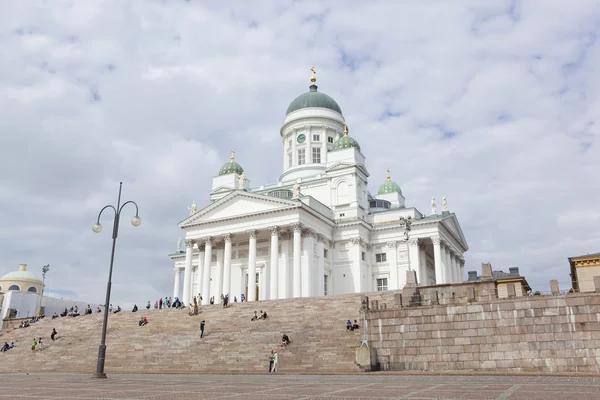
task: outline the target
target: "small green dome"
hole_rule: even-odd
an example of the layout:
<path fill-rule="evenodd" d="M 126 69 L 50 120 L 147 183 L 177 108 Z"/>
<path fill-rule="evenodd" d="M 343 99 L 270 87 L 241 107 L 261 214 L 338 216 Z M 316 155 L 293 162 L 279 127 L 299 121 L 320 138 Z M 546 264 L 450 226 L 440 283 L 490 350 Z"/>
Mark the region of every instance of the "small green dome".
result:
<path fill-rule="evenodd" d="M 344 135 L 335 141 L 333 145 L 333 151 L 338 150 L 355 147 L 358 151 L 362 151 L 361 150 L 360 146 L 357 141 L 349 136 L 348 135 L 348 129 L 346 123 L 344 123 Z"/>
<path fill-rule="evenodd" d="M 232 159 L 227 163 L 222 166 L 219 172 L 219 176 L 236 173 L 234 174 L 242 174 L 244 171 L 242 167 L 237 163 L 233 160 L 233 156 Z"/>
<path fill-rule="evenodd" d="M 286 112 L 287 115 L 294 111 L 305 108 L 309 108 L 313 107 L 330 109 L 339 113 L 342 114 L 341 108 L 334 99 L 326 94 L 317 91 L 317 86 L 313 84 L 309 87 L 309 92 L 301 94 L 291 102 Z"/>
<path fill-rule="evenodd" d="M 380 186 L 378 190 L 379 195 L 396 192 L 402 194 L 400 186 L 396 183 L 390 180 L 391 181 L 387 181 Z"/>

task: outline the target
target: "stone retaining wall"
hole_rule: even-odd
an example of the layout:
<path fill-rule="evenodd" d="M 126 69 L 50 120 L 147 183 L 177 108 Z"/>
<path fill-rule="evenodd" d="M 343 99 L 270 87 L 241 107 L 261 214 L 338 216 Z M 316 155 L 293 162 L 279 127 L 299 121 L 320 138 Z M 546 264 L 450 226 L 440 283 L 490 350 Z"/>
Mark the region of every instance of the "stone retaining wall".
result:
<path fill-rule="evenodd" d="M 501 372 L 518 371 L 555 373 L 560 372 L 575 372 L 600 373 L 600 294 L 574 294 L 551 296 L 534 296 L 509 299 L 468 299 L 462 296 L 453 296 L 455 301 L 438 305 L 429 301 L 424 305 L 409 305 L 407 299 L 415 297 L 415 288 L 376 300 L 370 299 L 371 308 L 367 313 L 369 345 L 376 349 L 379 368 L 383 370 L 448 371 L 480 371 Z M 469 284 L 471 293 L 481 293 L 489 297 L 490 284 L 485 282 L 478 285 Z M 432 298 L 431 288 L 423 288 L 425 293 L 416 296 L 425 304 L 424 297 Z"/>

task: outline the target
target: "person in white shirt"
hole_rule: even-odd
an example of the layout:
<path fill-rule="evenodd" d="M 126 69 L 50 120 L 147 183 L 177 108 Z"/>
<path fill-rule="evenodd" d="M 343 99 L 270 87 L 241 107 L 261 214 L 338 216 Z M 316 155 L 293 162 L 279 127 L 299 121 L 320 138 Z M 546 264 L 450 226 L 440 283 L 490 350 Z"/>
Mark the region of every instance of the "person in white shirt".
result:
<path fill-rule="evenodd" d="M 277 372 L 278 358 L 278 354 L 276 350 L 275 350 L 273 354 L 273 365 L 271 371 L 272 373 L 276 373 Z"/>

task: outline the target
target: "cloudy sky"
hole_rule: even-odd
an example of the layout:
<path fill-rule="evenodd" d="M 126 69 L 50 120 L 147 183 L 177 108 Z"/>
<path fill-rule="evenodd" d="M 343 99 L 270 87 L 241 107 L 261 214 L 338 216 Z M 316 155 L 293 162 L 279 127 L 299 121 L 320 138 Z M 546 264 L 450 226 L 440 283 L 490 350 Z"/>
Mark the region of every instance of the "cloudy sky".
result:
<path fill-rule="evenodd" d="M 319 89 L 337 100 L 367 159 L 372 193 L 383 180 L 389 165 L 409 204 L 429 213 L 430 198 L 447 195 L 450 210 L 456 212 L 470 246 L 466 269 L 480 269 L 481 262 L 491 261 L 495 270 L 517 265 L 536 290 L 549 291 L 548 280 L 558 278 L 564 288 L 570 283 L 567 257 L 600 251 L 600 129 L 597 119 L 600 115 L 600 11 L 595 0 L 461 1 L 214 1 L 88 0 L 52 1 L 4 0 L 0 5 L 0 275 L 16 269 L 21 262 L 39 274 L 42 264 L 52 264 L 46 287 L 57 295 L 103 303 L 111 244 L 110 217 L 103 218 L 105 229 L 99 236 L 90 229 L 103 205 L 116 202 L 119 181 L 124 181 L 124 200 L 136 200 L 144 224 L 134 229 L 128 222 L 135 209 L 126 209 L 117 245 L 112 303 L 127 304 L 172 295 L 173 267 L 166 254 L 175 251 L 179 232 L 176 224 L 186 216 L 192 199 L 206 206 L 212 178 L 235 146 L 237 158 L 254 184 L 275 182 L 282 170 L 280 128 L 288 103 L 308 88 L 311 65 L 316 66 Z"/>

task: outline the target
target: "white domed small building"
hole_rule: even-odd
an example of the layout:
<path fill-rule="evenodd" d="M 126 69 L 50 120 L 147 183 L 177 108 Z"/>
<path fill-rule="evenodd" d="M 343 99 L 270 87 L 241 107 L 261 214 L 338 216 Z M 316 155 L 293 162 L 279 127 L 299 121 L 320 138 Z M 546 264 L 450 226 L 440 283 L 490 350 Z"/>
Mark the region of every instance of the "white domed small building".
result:
<path fill-rule="evenodd" d="M 418 285 L 453 283 L 464 281 L 464 253 L 469 249 L 456 215 L 448 210 L 445 198 L 439 212 L 433 200 L 429 216 L 412 206 L 407 206 L 400 185 L 391 180 L 390 173 L 373 196 L 368 189 L 370 175 L 358 140 L 360 132 L 351 136 L 340 106 L 331 96 L 318 91 L 314 70 L 309 90 L 296 97 L 288 106 L 280 131 L 283 158 L 272 162 L 282 162 L 282 172 L 277 182 L 255 186 L 250 185 L 251 170 L 242 168 L 232 156 L 213 179 L 212 187 L 204 208 L 191 207 L 191 214 L 178 224 L 185 233 L 185 250 L 168 255 L 174 263 L 174 295 L 188 305 L 196 295 L 202 294 L 202 304 L 207 304 L 212 296 L 218 304 L 222 295 L 228 294 L 230 298 L 245 296 L 248 301 L 332 295 L 401 289 L 406 283 L 407 271 L 415 271 Z M 412 223 L 409 241 L 400 220 L 409 218 Z M 270 157 L 269 153 L 255 156 Z"/>
<path fill-rule="evenodd" d="M 0 278 L 0 294 L 3 294 L 9 291 L 17 291 L 33 293 L 41 293 L 42 285 L 42 281 L 36 275 L 31 272 L 27 271 L 27 264 L 21 264 L 18 270 L 6 274 Z"/>

